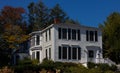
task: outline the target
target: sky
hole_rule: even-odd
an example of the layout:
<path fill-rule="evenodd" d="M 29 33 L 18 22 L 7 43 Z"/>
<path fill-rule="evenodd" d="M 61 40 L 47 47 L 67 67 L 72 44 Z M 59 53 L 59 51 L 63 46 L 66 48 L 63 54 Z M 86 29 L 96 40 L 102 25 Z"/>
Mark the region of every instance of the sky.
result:
<path fill-rule="evenodd" d="M 80 24 L 88 26 L 97 27 L 98 27 L 99 24 L 103 24 L 106 19 L 111 13 L 116 12 L 120 12 L 120 0 L 42 0 L 47 7 L 51 8 L 57 4 L 57 3 L 60 4 L 61 7 L 68 16 L 72 19 L 76 20 L 80 22 Z M 21 7 L 22 7 L 27 11 L 25 12 L 29 11 L 27 9 L 27 5 L 28 7 L 29 3 L 34 2 L 36 3 L 40 0 L 0 0 L 0 9 L 1 9 L 5 6 Z"/>

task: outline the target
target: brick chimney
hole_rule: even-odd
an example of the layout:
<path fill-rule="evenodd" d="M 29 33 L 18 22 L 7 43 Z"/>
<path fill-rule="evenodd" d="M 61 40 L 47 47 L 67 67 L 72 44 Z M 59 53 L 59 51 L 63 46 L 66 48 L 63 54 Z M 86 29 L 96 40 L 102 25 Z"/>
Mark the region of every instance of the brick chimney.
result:
<path fill-rule="evenodd" d="M 54 18 L 54 22 L 55 24 L 60 23 L 60 20 L 58 18 Z"/>

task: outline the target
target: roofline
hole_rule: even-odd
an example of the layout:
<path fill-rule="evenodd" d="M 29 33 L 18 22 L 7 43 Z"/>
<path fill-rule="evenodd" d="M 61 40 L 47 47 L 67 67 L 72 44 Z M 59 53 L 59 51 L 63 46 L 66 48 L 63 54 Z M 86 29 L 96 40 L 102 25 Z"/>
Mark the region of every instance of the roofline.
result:
<path fill-rule="evenodd" d="M 57 24 L 52 24 L 47 27 L 44 29 L 40 31 L 40 30 L 32 32 L 28 35 L 31 35 L 37 33 L 41 33 L 50 28 L 53 26 L 60 26 L 60 24 L 68 24 L 66 23 L 59 23 Z M 72 25 L 78 25 L 80 27 L 87 28 L 91 28 L 101 30 L 100 28 L 96 27 L 87 26 L 78 24 L 69 24 Z"/>

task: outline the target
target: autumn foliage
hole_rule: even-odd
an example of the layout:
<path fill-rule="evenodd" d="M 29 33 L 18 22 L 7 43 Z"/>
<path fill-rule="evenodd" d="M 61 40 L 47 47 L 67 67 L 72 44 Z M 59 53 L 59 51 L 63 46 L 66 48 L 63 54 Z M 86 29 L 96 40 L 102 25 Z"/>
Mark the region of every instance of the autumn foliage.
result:
<path fill-rule="evenodd" d="M 0 26 L 1 24 L 3 31 L 2 29 L 3 33 L 2 34 L 2 38 L 9 44 L 9 48 L 18 48 L 15 46 L 17 46 L 21 43 L 27 40 L 29 36 L 25 34 L 27 33 L 26 32 L 22 30 L 24 30 L 23 26 L 24 27 L 23 17 L 22 16 L 25 12 L 26 11 L 22 8 L 14 8 L 9 6 L 5 6 L 2 10 L 0 16 Z"/>

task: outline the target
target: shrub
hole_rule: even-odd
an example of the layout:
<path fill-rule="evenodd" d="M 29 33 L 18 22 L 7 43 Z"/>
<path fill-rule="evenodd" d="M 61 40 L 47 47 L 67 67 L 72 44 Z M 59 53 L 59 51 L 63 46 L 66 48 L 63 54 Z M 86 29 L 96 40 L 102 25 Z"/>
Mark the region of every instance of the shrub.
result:
<path fill-rule="evenodd" d="M 91 62 L 88 62 L 87 65 L 89 69 L 97 67 L 96 66 L 96 64 Z"/>
<path fill-rule="evenodd" d="M 52 71 L 54 68 L 54 62 L 51 60 L 44 59 L 42 63 L 39 65 L 43 67 L 42 68 L 46 69 L 47 70 L 51 69 Z"/>
<path fill-rule="evenodd" d="M 105 71 L 104 73 L 115 73 L 113 71 L 107 70 L 109 71 Z"/>
<path fill-rule="evenodd" d="M 63 70 L 64 66 L 62 65 L 65 63 L 59 62 L 55 62 L 54 64 L 54 68 L 57 69 Z"/>
<path fill-rule="evenodd" d="M 111 67 L 110 65 L 110 70 L 115 71 L 117 70 L 117 66 L 116 65 L 112 65 Z"/>
<path fill-rule="evenodd" d="M 14 73 L 14 69 L 13 71 L 12 69 L 7 67 L 6 65 L 5 68 L 4 66 L 1 70 L 0 68 L 0 73 Z"/>
<path fill-rule="evenodd" d="M 32 60 L 27 58 L 23 59 L 25 60 L 19 60 L 17 64 L 18 65 L 25 65 L 32 64 Z"/>
<path fill-rule="evenodd" d="M 74 63 L 65 63 L 64 69 L 62 70 L 63 72 L 61 73 L 87 73 L 87 67 L 86 69 L 83 65 Z"/>
<path fill-rule="evenodd" d="M 101 69 L 103 71 L 105 71 L 110 70 L 110 66 L 107 64 L 97 64 L 97 67 Z"/>
<path fill-rule="evenodd" d="M 87 73 L 103 73 L 100 68 L 91 68 L 93 69 L 89 69 Z"/>
<path fill-rule="evenodd" d="M 38 65 L 39 64 L 39 60 L 38 59 L 34 59 L 33 61 L 32 59 L 32 64 L 34 65 Z"/>

